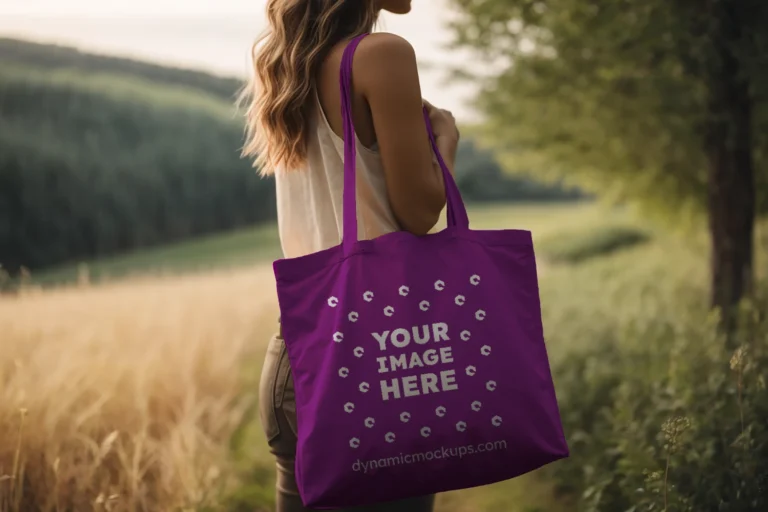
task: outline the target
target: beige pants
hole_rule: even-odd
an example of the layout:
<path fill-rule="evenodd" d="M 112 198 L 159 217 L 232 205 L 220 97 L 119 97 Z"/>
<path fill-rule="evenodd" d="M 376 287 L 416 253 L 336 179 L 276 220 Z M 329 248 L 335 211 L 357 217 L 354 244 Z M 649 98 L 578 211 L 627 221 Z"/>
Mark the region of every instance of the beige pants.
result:
<path fill-rule="evenodd" d="M 270 341 L 262 373 L 260 385 L 260 409 L 261 419 L 271 452 L 277 458 L 277 481 L 276 512 L 301 512 L 310 510 L 304 507 L 298 493 L 294 472 L 297 438 L 296 406 L 293 381 L 284 342 L 281 334 L 277 334 Z M 432 512 L 434 503 L 434 495 L 418 498 L 344 510 L 348 512 Z"/>

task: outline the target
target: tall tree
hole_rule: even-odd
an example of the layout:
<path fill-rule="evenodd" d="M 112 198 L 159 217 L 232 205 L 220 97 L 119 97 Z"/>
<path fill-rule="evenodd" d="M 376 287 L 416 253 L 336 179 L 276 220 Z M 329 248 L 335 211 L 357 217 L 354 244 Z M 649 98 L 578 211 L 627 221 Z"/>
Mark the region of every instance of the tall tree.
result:
<path fill-rule="evenodd" d="M 484 137 L 502 153 L 502 163 L 510 170 L 532 170 L 538 174 L 570 180 L 583 187 L 621 199 L 636 200 L 680 214 L 707 212 L 711 237 L 711 303 L 729 317 L 734 305 L 749 293 L 753 278 L 753 237 L 756 212 L 765 211 L 768 180 L 765 157 L 768 116 L 768 1 L 752 0 L 450 0 L 459 13 L 453 24 L 456 46 L 470 49 L 488 65 L 478 105 L 486 118 Z"/>

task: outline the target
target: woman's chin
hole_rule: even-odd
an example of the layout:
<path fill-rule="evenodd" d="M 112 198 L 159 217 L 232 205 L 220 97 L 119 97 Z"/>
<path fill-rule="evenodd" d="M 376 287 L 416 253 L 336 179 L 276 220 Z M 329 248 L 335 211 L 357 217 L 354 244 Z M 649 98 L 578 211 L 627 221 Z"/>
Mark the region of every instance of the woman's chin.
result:
<path fill-rule="evenodd" d="M 390 0 L 383 3 L 383 9 L 388 12 L 398 15 L 402 15 L 410 13 L 412 9 L 412 4 L 411 0 Z"/>

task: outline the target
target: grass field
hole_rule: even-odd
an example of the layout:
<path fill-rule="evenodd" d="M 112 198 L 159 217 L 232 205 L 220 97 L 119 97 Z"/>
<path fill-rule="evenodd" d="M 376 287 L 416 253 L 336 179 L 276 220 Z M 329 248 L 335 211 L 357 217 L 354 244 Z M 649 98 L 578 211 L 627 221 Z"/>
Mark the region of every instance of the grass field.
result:
<path fill-rule="evenodd" d="M 90 262 L 77 262 L 43 271 L 32 276 L 32 283 L 48 286 L 72 283 L 85 271 L 92 282 L 121 278 L 133 275 L 145 276 L 149 275 L 160 276 L 240 267 L 272 261 L 281 255 L 276 225 L 269 225 L 205 237 L 177 244 L 144 250 Z M 629 223 L 627 215 L 622 212 L 606 212 L 587 204 L 552 204 L 540 205 L 519 205 L 513 208 L 493 205 L 473 207 L 471 216 L 472 226 L 479 229 L 491 229 L 514 228 L 531 230 L 537 240 L 544 240 L 552 234 L 576 230 L 581 227 L 614 222 Z M 439 229 L 445 222 L 441 219 Z"/>
<path fill-rule="evenodd" d="M 224 234 L 205 237 L 168 246 L 163 246 L 90 262 L 75 263 L 47 270 L 33 276 L 33 283 L 47 286 L 66 284 L 76 281 L 85 271 L 89 281 L 100 281 L 125 278 L 134 275 L 145 277 L 149 275 L 159 276 L 191 273 L 233 267 L 240 267 L 267 262 L 279 258 L 281 253 L 275 225 L 271 225 L 240 230 Z"/>
<path fill-rule="evenodd" d="M 67 510 L 163 511 L 170 510 L 272 510 L 273 467 L 254 411 L 261 360 L 277 316 L 273 277 L 268 262 L 279 253 L 275 227 L 263 227 L 87 264 L 93 280 L 108 278 L 99 286 L 66 286 L 46 291 L 31 286 L 15 296 L 0 297 L 0 324 L 3 338 L 0 356 L 0 511 Z M 532 205 L 474 207 L 470 216 L 475 228 L 520 228 L 533 230 L 542 262 L 541 289 L 548 345 L 554 365 L 587 340 L 600 338 L 636 308 L 659 307 L 686 289 L 699 290 L 706 266 L 699 249 L 652 232 L 624 212 L 603 210 L 593 205 Z M 572 510 L 567 502 L 554 496 L 551 485 L 537 473 L 501 484 L 441 495 L 437 510 L 445 512 L 556 512 Z M 609 232 L 620 225 L 623 231 L 641 229 L 648 235 L 622 249 L 599 235 L 593 248 L 578 246 L 579 264 L 547 263 L 549 254 L 567 254 L 560 241 L 568 233 Z M 31 277 L 38 284 L 75 282 L 80 266 L 76 264 Z"/>

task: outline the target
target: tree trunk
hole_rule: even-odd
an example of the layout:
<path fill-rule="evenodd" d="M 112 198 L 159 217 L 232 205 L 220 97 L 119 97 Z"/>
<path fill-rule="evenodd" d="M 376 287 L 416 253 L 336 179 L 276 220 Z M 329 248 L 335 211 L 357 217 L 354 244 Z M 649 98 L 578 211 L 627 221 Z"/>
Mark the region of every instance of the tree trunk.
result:
<path fill-rule="evenodd" d="M 747 80 L 743 75 L 736 49 L 742 33 L 737 18 L 732 11 L 717 20 L 718 29 L 716 34 L 717 58 L 716 72 L 712 74 L 710 86 L 710 109 L 706 141 L 709 164 L 709 223 L 711 238 L 711 305 L 722 312 L 723 326 L 729 334 L 735 329 L 735 306 L 752 291 L 753 275 L 753 246 L 755 223 L 755 205 L 756 201 L 752 136 L 752 100 Z"/>

